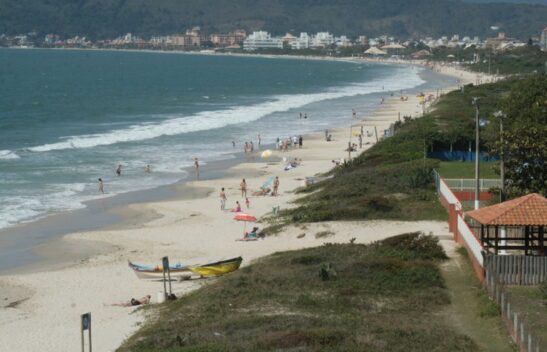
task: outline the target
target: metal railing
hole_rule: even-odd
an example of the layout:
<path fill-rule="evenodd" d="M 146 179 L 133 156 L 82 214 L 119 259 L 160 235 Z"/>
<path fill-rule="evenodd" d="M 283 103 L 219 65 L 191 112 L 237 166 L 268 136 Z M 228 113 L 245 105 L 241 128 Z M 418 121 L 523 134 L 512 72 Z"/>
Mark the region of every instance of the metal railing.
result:
<path fill-rule="evenodd" d="M 473 191 L 475 188 L 475 179 L 443 179 L 447 186 L 451 189 L 455 191 Z M 480 179 L 480 191 L 487 191 L 492 188 L 501 188 L 501 179 Z"/>

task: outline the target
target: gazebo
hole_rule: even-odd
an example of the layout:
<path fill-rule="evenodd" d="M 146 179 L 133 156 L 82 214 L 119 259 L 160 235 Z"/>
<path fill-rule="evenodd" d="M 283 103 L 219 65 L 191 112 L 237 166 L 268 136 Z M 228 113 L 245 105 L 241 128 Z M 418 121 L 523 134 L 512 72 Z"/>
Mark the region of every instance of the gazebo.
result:
<path fill-rule="evenodd" d="M 515 254 L 542 256 L 546 255 L 545 227 L 547 223 L 547 199 L 536 192 L 528 195 L 498 204 L 471 211 L 465 213 L 469 224 L 483 245 L 485 251 L 496 254 L 500 251 L 511 251 Z"/>
<path fill-rule="evenodd" d="M 387 55 L 387 52 L 383 51 L 384 50 L 379 49 L 376 47 L 372 47 L 370 48 L 364 52 L 364 54 L 376 56 L 383 55 Z"/>

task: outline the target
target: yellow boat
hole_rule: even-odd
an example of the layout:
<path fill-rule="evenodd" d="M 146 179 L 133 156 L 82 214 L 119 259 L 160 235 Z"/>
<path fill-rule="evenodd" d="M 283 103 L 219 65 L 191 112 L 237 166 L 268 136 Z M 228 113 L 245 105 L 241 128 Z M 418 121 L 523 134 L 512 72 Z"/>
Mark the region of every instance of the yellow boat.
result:
<path fill-rule="evenodd" d="M 240 267 L 242 261 L 242 257 L 238 257 L 230 259 L 213 263 L 205 264 L 206 265 L 192 266 L 188 267 L 189 270 L 203 277 L 209 277 L 220 276 L 232 272 L 236 270 Z"/>

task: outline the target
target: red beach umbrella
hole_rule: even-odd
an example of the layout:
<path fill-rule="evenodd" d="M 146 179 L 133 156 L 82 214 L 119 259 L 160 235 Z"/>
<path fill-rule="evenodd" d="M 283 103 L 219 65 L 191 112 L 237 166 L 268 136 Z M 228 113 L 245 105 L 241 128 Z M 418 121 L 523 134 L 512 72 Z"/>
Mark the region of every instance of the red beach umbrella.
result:
<path fill-rule="evenodd" d="M 249 214 L 243 213 L 237 213 L 234 219 L 238 221 L 253 222 L 257 220 L 256 217 Z"/>
<path fill-rule="evenodd" d="M 243 221 L 244 223 L 244 232 L 245 234 L 246 226 L 246 222 L 254 222 L 257 220 L 255 216 L 249 214 L 243 213 L 237 213 L 234 219 L 238 221 Z"/>

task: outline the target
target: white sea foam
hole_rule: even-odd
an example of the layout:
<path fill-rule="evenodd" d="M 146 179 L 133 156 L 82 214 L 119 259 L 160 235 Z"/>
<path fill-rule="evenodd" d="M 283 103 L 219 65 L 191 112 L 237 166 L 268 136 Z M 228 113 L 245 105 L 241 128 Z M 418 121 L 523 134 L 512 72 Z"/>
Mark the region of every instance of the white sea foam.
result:
<path fill-rule="evenodd" d="M 8 160 L 19 159 L 20 157 L 15 152 L 8 150 L 0 150 L 0 160 Z"/>
<path fill-rule="evenodd" d="M 106 133 L 64 137 L 62 141 L 28 148 L 31 152 L 43 152 L 66 149 L 85 148 L 151 139 L 163 136 L 176 135 L 220 128 L 230 125 L 248 123 L 277 112 L 283 112 L 298 108 L 321 101 L 381 92 L 382 88 L 386 91 L 394 91 L 416 87 L 424 82 L 418 75 L 416 71 L 408 67 L 397 67 L 393 75 L 386 78 L 374 80 L 369 82 L 354 84 L 345 87 L 333 88 L 320 93 L 310 94 L 280 95 L 271 97 L 270 101 L 249 106 L 241 106 L 219 111 L 205 111 L 189 116 L 172 117 L 158 123 L 137 124 L 127 128 L 114 130 Z"/>

